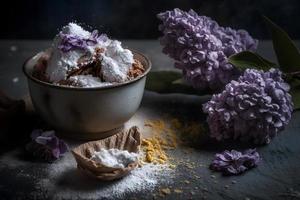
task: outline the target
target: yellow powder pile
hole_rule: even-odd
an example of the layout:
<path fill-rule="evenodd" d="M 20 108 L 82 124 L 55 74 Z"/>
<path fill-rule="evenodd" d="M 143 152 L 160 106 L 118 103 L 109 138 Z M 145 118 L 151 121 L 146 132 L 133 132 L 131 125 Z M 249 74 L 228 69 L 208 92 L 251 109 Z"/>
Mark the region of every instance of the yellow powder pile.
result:
<path fill-rule="evenodd" d="M 145 157 L 144 161 L 147 162 L 152 163 L 156 163 L 163 164 L 167 161 L 168 157 L 163 149 L 162 150 L 161 144 L 158 138 L 152 137 L 151 138 L 145 139 L 142 140 L 142 146 L 144 147 Z"/>
<path fill-rule="evenodd" d="M 157 138 L 164 149 L 173 149 L 177 147 L 177 141 L 176 130 L 169 126 L 162 120 L 151 120 L 153 121 L 148 120 L 144 122 L 146 127 L 151 127 L 152 130 L 154 134 L 154 138 L 155 136 Z"/>
<path fill-rule="evenodd" d="M 187 138 L 185 137 L 192 138 L 196 138 L 199 133 L 203 132 L 201 124 L 196 122 L 182 123 L 178 118 L 173 118 L 167 121 L 170 123 L 166 123 L 163 119 L 150 120 L 146 120 L 144 123 L 145 127 L 151 128 L 152 136 L 148 138 L 144 138 L 141 145 L 145 155 L 143 159 L 144 162 L 152 163 L 157 164 L 157 163 L 161 164 L 165 164 L 170 159 L 165 150 L 172 150 L 176 148 L 178 144 L 182 142 L 179 138 Z M 173 164 L 169 166 L 174 167 Z"/>
<path fill-rule="evenodd" d="M 150 127 L 152 131 L 152 136 L 148 138 L 143 139 L 142 142 L 142 149 L 144 150 L 145 156 L 144 161 L 150 163 L 154 163 L 165 164 L 168 160 L 169 158 L 165 151 L 166 150 L 168 150 L 176 148 L 177 144 L 177 138 L 174 130 L 169 127 L 164 121 L 159 119 L 160 120 L 149 120 L 145 121 L 145 125 L 146 127 Z"/>

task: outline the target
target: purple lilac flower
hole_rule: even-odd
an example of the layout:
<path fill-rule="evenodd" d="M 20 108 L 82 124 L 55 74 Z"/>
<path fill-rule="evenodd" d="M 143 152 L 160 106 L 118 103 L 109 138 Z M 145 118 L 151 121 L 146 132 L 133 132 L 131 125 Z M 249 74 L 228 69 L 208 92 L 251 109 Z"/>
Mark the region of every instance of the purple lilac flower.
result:
<path fill-rule="evenodd" d="M 289 123 L 293 109 L 293 105 L 291 97 L 289 93 L 289 85 L 285 83 L 281 76 L 283 74 L 277 69 L 271 69 L 267 72 L 265 72 L 253 69 L 247 69 L 242 76 L 241 75 L 237 81 L 232 81 L 227 84 L 223 92 L 213 95 L 210 101 L 203 105 L 204 112 L 208 113 L 207 121 L 209 125 L 211 137 L 218 139 L 216 140 L 231 139 L 238 139 L 242 141 L 252 141 L 257 144 L 262 144 L 269 143 L 271 139 L 284 129 L 285 126 Z"/>
<path fill-rule="evenodd" d="M 86 50 L 87 48 L 87 47 L 96 45 L 98 42 L 99 41 L 105 41 L 108 39 L 106 35 L 104 34 L 99 35 L 97 30 L 93 30 L 89 38 L 83 38 L 77 35 L 66 34 L 61 32 L 60 34 L 59 32 L 59 36 L 61 39 L 60 45 L 57 47 L 63 52 L 68 52 L 72 50 L 77 49 Z"/>
<path fill-rule="evenodd" d="M 36 157 L 43 159 L 47 161 L 52 161 L 57 159 L 61 156 L 66 152 L 68 151 L 68 147 L 67 144 L 56 136 L 54 131 L 44 131 L 40 129 L 37 129 L 32 131 L 31 136 L 32 141 L 28 144 L 27 143 L 26 149 L 30 152 Z"/>
<path fill-rule="evenodd" d="M 253 51 L 256 49 L 258 41 L 254 39 L 244 30 L 236 30 L 219 26 L 217 22 L 206 16 L 200 16 L 192 10 L 185 12 L 179 9 L 174 9 L 174 10 L 161 13 L 156 16 L 163 22 L 159 25 L 159 29 L 164 35 L 160 38 L 160 42 L 163 47 L 163 52 L 175 60 L 175 66 L 183 71 L 184 78 L 195 88 L 206 89 L 204 88 L 218 89 L 223 88 L 229 81 L 237 78 L 240 73 L 235 67 L 228 63 L 228 57 L 233 54 L 247 50 Z"/>
<path fill-rule="evenodd" d="M 223 172 L 224 175 L 237 175 L 242 173 L 251 168 L 256 167 L 261 159 L 259 153 L 255 150 L 257 149 L 248 149 L 247 151 L 241 152 L 234 150 L 230 150 L 232 151 L 225 150 L 224 152 L 216 154 L 214 159 L 210 166 L 210 169 L 217 171 Z"/>

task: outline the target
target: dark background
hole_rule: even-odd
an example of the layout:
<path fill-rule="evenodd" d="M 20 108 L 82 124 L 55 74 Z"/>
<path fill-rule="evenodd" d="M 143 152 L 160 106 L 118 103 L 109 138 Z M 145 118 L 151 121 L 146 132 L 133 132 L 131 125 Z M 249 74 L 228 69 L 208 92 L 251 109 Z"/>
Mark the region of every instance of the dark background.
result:
<path fill-rule="evenodd" d="M 193 9 L 200 14 L 209 16 L 216 20 L 222 25 L 246 29 L 255 37 L 261 39 L 268 39 L 269 35 L 264 26 L 261 19 L 261 14 L 266 15 L 282 27 L 295 39 L 299 39 L 300 27 L 300 1 L 298 0 L 197 0 L 98 0 L 33 0 L 27 1 L 13 0 L 9 0 L 2 3 L 0 15 L 1 26 L 0 39 L 49 39 L 53 37 L 61 27 L 71 21 L 76 21 L 80 23 L 94 27 L 114 38 L 125 39 L 156 39 L 159 35 L 157 28 L 159 22 L 156 18 L 156 14 L 163 11 L 177 7 L 186 10 Z"/>

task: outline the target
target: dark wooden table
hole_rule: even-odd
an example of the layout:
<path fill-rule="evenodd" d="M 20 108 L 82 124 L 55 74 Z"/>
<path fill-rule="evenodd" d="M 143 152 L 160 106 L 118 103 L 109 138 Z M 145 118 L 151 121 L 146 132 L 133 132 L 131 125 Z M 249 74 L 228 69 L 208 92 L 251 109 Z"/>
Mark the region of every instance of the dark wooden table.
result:
<path fill-rule="evenodd" d="M 165 196 L 166 199 L 280 199 L 300 199 L 300 122 L 300 112 L 294 112 L 292 120 L 286 129 L 268 145 L 257 147 L 263 159 L 258 167 L 240 176 L 224 177 L 220 174 L 212 172 L 207 168 L 215 153 L 219 152 L 225 149 L 242 148 L 232 144 L 208 143 L 189 148 L 189 154 L 184 153 L 186 147 L 180 147 L 170 154 L 176 159 L 187 159 L 195 164 L 195 168 L 189 169 L 183 164 L 178 164 L 170 181 L 163 182 L 151 192 L 137 191 L 127 194 L 122 198 L 131 199 L 152 199 L 160 188 L 179 188 L 184 192 L 179 194 L 173 193 Z M 71 192 L 68 198 L 83 199 L 96 197 L 85 192 L 80 192 L 81 188 L 75 186 L 80 182 L 72 172 L 76 167 L 69 153 L 65 156 L 67 160 L 51 168 L 51 164 L 31 162 L 20 157 L 21 146 L 9 151 L 1 152 L 0 163 L 0 199 L 45 199 L 58 198 L 56 188 L 64 187 L 78 192 Z M 149 118 L 154 119 L 164 116 L 173 116 L 186 121 L 203 121 L 204 117 L 200 110 L 205 98 L 191 95 L 173 94 L 162 94 L 146 91 L 140 109 L 127 125 L 135 124 L 141 126 L 144 120 Z M 50 45 L 51 41 L 0 41 L 0 89 L 15 98 L 20 98 L 28 93 L 26 80 L 22 72 L 21 67 L 25 59 Z M 158 41 L 124 41 L 124 45 L 147 54 L 152 61 L 154 70 L 172 69 L 173 62 L 166 56 L 161 53 L 161 48 Z M 54 182 L 55 187 L 47 188 L 47 184 L 36 184 L 45 181 L 51 181 L 51 176 L 57 171 L 54 175 L 59 175 L 59 170 L 70 169 L 71 165 L 72 170 L 61 175 L 64 181 Z M 265 41 L 260 43 L 258 51 L 267 58 L 274 59 L 270 41 Z M 89 183 L 92 190 L 98 190 L 93 183 Z M 199 174 L 200 178 L 195 179 L 194 174 Z M 190 180 L 188 184 L 183 180 Z M 18 141 L 18 136 L 14 139 Z"/>

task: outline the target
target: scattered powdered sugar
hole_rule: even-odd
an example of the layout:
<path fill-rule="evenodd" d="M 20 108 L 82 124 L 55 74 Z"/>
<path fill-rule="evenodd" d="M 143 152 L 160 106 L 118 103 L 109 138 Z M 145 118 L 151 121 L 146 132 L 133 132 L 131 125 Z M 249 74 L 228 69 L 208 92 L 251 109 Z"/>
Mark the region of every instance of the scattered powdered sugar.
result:
<path fill-rule="evenodd" d="M 93 75 L 76 75 L 78 76 L 73 76 L 69 78 L 71 81 L 81 86 L 82 87 L 98 87 L 110 85 L 113 83 L 105 82 L 101 82 L 100 78 L 92 76 Z"/>
<path fill-rule="evenodd" d="M 153 191 L 157 185 L 161 183 L 167 183 L 172 181 L 173 171 L 166 165 L 162 165 L 146 164 L 141 167 L 134 170 L 128 175 L 119 180 L 108 182 L 104 182 L 87 177 L 79 172 L 76 168 L 76 163 L 71 154 L 67 153 L 63 158 L 48 166 L 48 178 L 43 179 L 38 182 L 37 188 L 41 188 L 54 199 L 69 199 L 73 198 L 86 199 L 100 199 L 104 198 L 109 199 L 124 198 L 126 194 L 144 191 Z"/>
<path fill-rule="evenodd" d="M 10 51 L 14 52 L 18 50 L 18 47 L 14 45 L 13 45 L 11 46 L 10 47 Z"/>
<path fill-rule="evenodd" d="M 18 83 L 19 81 L 19 77 L 14 77 L 12 80 L 13 83 Z"/>
<path fill-rule="evenodd" d="M 100 149 L 100 151 L 97 151 L 92 155 L 91 160 L 105 165 L 109 167 L 122 168 L 129 166 L 127 165 L 138 160 L 138 154 L 136 153 L 131 153 L 126 150 L 121 150 L 112 148 L 112 149 L 105 150 L 107 149 Z"/>
<path fill-rule="evenodd" d="M 35 189 L 29 194 L 25 194 L 35 198 L 36 199 L 117 199 L 126 198 L 127 194 L 153 191 L 160 184 L 168 184 L 173 181 L 174 174 L 174 170 L 170 169 L 168 165 L 162 165 L 146 164 L 141 167 L 131 171 L 131 173 L 119 180 L 111 181 L 100 181 L 86 176 L 80 173 L 76 168 L 77 164 L 70 151 L 61 158 L 52 163 L 45 163 L 25 161 L 20 159 L 19 155 L 22 154 L 22 149 L 17 150 L 7 153 L 0 157 L 0 170 L 7 169 L 16 170 L 15 178 L 27 179 L 27 180 L 31 185 L 34 179 Z M 29 170 L 31 169 L 38 170 L 34 172 Z"/>

